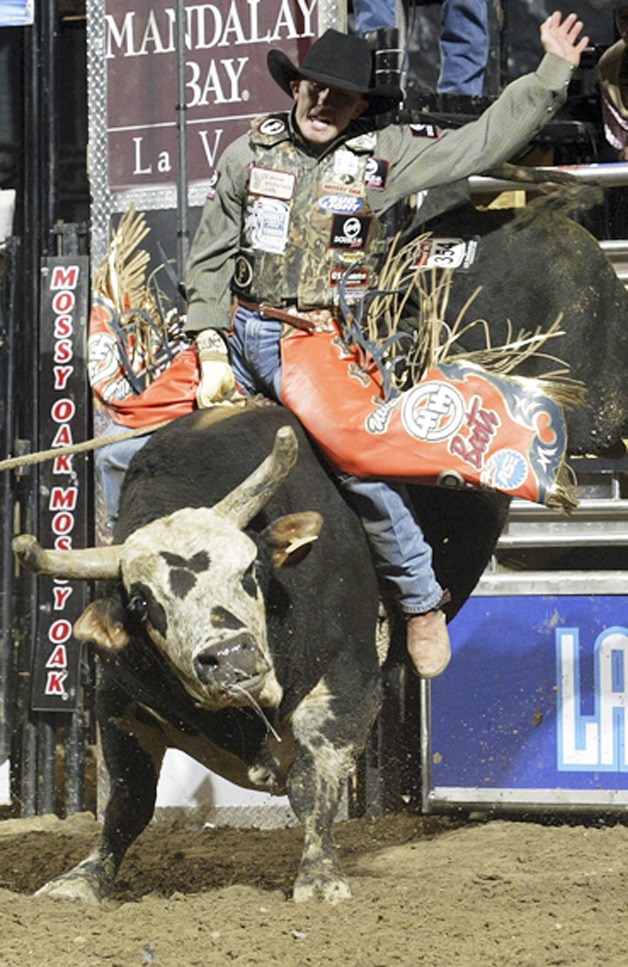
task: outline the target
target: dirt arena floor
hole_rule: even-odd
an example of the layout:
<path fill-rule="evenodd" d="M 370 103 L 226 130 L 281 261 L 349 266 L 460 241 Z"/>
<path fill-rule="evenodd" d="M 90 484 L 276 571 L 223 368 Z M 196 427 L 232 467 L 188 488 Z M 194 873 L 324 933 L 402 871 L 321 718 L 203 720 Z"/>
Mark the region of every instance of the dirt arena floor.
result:
<path fill-rule="evenodd" d="M 476 822 L 408 815 L 346 821 L 337 825 L 337 839 L 342 866 L 351 879 L 354 898 L 334 907 L 321 903 L 295 905 L 289 897 L 301 850 L 301 829 L 246 830 L 154 823 L 131 849 L 121 869 L 113 897 L 99 908 L 30 895 L 38 886 L 84 857 L 97 835 L 97 825 L 90 813 L 64 821 L 52 817 L 0 821 L 0 967 L 211 967 L 215 965 L 338 965 L 344 967 L 390 967 L 394 965 L 433 965 L 437 967 L 484 967 L 564 965 L 568 967 L 627 967 L 628 941 L 626 930 L 628 830 L 624 824 L 543 825 L 537 822 L 498 819 Z"/>

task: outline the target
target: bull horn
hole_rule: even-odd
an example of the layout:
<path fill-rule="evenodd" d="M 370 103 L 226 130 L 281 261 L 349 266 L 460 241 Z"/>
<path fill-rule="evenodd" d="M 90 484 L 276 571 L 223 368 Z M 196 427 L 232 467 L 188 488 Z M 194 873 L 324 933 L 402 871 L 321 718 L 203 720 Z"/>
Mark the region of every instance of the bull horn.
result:
<path fill-rule="evenodd" d="M 236 523 L 239 528 L 245 527 L 275 494 L 295 465 L 298 455 L 298 442 L 294 430 L 289 426 L 283 426 L 277 432 L 272 452 L 238 487 L 227 495 L 213 507 L 216 512 Z"/>
<path fill-rule="evenodd" d="M 86 549 L 54 550 L 43 549 L 34 535 L 20 535 L 12 541 L 13 551 L 20 563 L 28 570 L 36 574 L 59 578 L 91 580 L 102 579 L 114 579 L 119 576 L 122 545 L 112 545 Z"/>

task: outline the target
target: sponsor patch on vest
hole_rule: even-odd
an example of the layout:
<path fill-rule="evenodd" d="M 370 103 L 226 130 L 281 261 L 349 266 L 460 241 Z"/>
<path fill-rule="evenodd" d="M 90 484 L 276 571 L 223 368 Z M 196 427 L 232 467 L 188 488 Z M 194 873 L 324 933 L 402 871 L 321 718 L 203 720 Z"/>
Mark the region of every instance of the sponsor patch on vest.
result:
<path fill-rule="evenodd" d="M 362 193 L 362 186 L 354 183 L 354 179 L 348 175 L 343 180 L 333 181 L 325 181 L 323 184 L 323 190 L 330 192 L 335 192 L 348 194 L 359 195 Z"/>
<path fill-rule="evenodd" d="M 409 125 L 411 133 L 414 137 L 436 140 L 440 138 L 440 128 L 434 124 L 428 123 L 417 123 Z"/>
<path fill-rule="evenodd" d="M 354 180 L 359 171 L 360 159 L 354 153 L 343 148 L 339 148 L 335 153 L 333 158 L 334 166 L 334 174 L 343 178 L 347 176 Z"/>
<path fill-rule="evenodd" d="M 347 216 L 336 214 L 333 218 L 330 239 L 330 247 L 342 249 L 347 248 L 355 250 L 364 250 L 372 217 L 355 215 Z"/>
<path fill-rule="evenodd" d="M 368 159 L 366 166 L 365 177 L 367 187 L 373 189 L 385 189 L 390 167 L 390 162 L 382 158 L 372 157 Z"/>
<path fill-rule="evenodd" d="M 331 287 L 338 286 L 343 280 L 345 288 L 364 288 L 368 287 L 369 273 L 367 269 L 363 268 L 349 269 L 334 268 L 330 270 L 329 279 L 329 283 Z"/>
<path fill-rule="evenodd" d="M 250 173 L 249 182 L 249 190 L 252 194 L 285 200 L 290 200 L 293 196 L 296 177 L 294 173 L 253 166 Z"/>
<path fill-rule="evenodd" d="M 249 291 L 253 280 L 253 265 L 251 260 L 243 253 L 238 253 L 235 262 L 233 280 L 236 287 L 241 291 Z"/>
<path fill-rule="evenodd" d="M 337 252 L 337 258 L 341 263 L 351 264 L 362 260 L 363 257 L 361 251 L 355 251 L 343 250 Z"/>
<path fill-rule="evenodd" d="M 318 207 L 326 211 L 336 213 L 353 214 L 364 209 L 364 204 L 363 200 L 350 195 L 326 195 L 318 199 Z"/>
<path fill-rule="evenodd" d="M 262 121 L 258 128 L 259 133 L 265 136 L 275 136 L 281 134 L 287 130 L 287 125 L 283 119 L 276 117 L 269 117 Z"/>
<path fill-rule="evenodd" d="M 213 200 L 215 197 L 219 180 L 220 180 L 220 172 L 215 168 L 210 178 L 208 185 L 206 197 L 209 200 Z"/>
<path fill-rule="evenodd" d="M 416 269 L 429 268 L 456 269 L 461 267 L 468 268 L 473 262 L 477 249 L 477 242 L 473 239 L 468 242 L 459 238 L 448 238 L 432 238 L 426 239 L 420 244 L 417 255 L 411 266 Z"/>
<path fill-rule="evenodd" d="M 288 234 L 289 206 L 282 200 L 263 197 L 257 199 L 249 209 L 245 217 L 244 234 L 251 246 L 260 250 L 276 254 L 284 254 Z"/>

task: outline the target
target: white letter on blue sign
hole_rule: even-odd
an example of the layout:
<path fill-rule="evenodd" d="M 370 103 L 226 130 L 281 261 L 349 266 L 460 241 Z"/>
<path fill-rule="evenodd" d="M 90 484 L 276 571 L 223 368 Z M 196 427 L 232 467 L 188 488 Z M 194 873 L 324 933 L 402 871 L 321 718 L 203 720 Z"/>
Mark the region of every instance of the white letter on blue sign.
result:
<path fill-rule="evenodd" d="M 601 769 L 612 771 L 628 771 L 628 731 L 626 727 L 626 711 L 628 707 L 628 628 L 612 627 L 599 634 L 594 647 L 594 689 L 593 700 L 594 714 L 584 716 L 581 712 L 581 687 L 579 628 L 556 628 L 556 641 L 558 672 L 557 743 L 558 770 L 574 770 L 595 771 Z"/>

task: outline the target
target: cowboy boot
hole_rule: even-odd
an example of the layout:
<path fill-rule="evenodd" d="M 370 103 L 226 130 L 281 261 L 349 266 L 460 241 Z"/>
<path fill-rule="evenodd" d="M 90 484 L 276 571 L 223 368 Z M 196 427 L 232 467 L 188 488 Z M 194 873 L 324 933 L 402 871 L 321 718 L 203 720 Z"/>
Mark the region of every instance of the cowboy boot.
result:
<path fill-rule="evenodd" d="M 451 646 L 444 613 L 440 610 L 435 610 L 422 614 L 410 616 L 407 622 L 407 635 L 406 640 L 409 656 L 418 675 L 423 678 L 430 679 L 438 676 L 445 670 L 451 658 Z"/>

